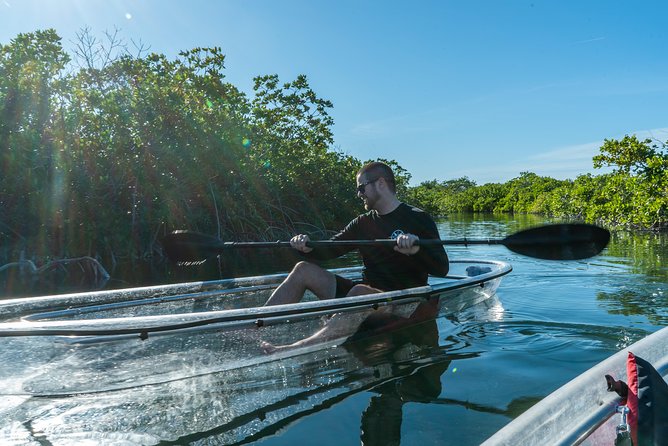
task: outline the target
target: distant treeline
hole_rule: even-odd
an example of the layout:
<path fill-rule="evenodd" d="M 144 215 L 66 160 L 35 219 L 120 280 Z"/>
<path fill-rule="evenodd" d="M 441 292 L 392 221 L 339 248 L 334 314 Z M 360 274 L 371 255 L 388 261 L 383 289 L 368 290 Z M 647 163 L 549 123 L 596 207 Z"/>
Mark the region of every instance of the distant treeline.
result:
<path fill-rule="evenodd" d="M 620 140 L 606 140 L 593 160 L 593 167 L 614 166 L 612 173 L 597 175 L 580 175 L 574 180 L 558 180 L 526 172 L 505 183 L 491 183 L 478 186 L 475 182 L 465 177 L 446 181 L 427 181 L 410 190 L 410 199 L 434 215 L 442 215 L 460 212 L 488 212 L 533 213 L 557 218 L 572 219 L 637 229 L 664 230 L 668 228 L 668 143 L 648 139 L 640 141 L 636 136 L 627 136 Z"/>
<path fill-rule="evenodd" d="M 101 41 L 82 29 L 73 54 L 66 53 L 54 29 L 18 35 L 7 44 L 0 44 L 0 265 L 24 253 L 28 258 L 41 260 L 87 255 L 102 259 L 161 257 L 159 238 L 172 229 L 188 228 L 234 240 L 277 240 L 300 231 L 326 235 L 327 229 L 337 229 L 362 209 L 354 188 L 355 174 L 363 162 L 334 149 L 330 102 L 317 96 L 304 76 L 282 83 L 276 75 L 257 76 L 251 98 L 224 79 L 224 56 L 219 48 L 197 48 L 183 52 L 173 60 L 135 46 L 136 55 L 113 33 Z M 573 181 L 559 181 L 526 173 L 508 183 L 479 185 L 466 178 L 441 182 L 431 181 L 409 189 L 410 174 L 392 160 L 388 161 L 397 172 L 400 197 L 438 215 L 456 212 L 531 212 L 647 227 L 666 226 L 668 183 L 666 145 L 628 137 L 621 141 L 606 141 L 594 163 L 618 166 L 613 174 L 580 177 Z"/>

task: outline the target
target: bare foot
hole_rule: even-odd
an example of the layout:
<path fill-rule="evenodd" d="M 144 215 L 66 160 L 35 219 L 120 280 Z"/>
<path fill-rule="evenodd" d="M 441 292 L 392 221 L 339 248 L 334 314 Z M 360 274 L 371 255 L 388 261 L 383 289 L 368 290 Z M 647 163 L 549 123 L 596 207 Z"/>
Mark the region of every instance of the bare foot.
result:
<path fill-rule="evenodd" d="M 265 341 L 261 341 L 260 344 L 261 349 L 262 349 L 265 354 L 269 354 L 273 353 L 277 350 L 275 346 Z"/>
<path fill-rule="evenodd" d="M 289 347 L 288 345 L 281 345 L 277 346 L 265 341 L 261 341 L 260 343 L 260 347 L 261 347 L 265 354 L 272 354 L 278 351 L 283 350 Z"/>
<path fill-rule="evenodd" d="M 260 346 L 265 354 L 271 354 L 275 353 L 279 351 L 295 348 L 300 346 L 299 341 L 293 344 L 281 345 L 274 345 L 270 343 L 265 341 L 261 341 Z"/>

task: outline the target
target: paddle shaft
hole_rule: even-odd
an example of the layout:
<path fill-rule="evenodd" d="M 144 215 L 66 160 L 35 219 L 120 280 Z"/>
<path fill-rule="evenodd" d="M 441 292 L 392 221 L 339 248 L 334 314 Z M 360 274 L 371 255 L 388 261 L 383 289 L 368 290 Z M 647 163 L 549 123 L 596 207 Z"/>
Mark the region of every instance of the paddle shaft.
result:
<path fill-rule="evenodd" d="M 305 245 L 312 248 L 321 247 L 346 246 L 360 247 L 358 246 L 394 246 L 398 243 L 393 239 L 376 239 L 372 240 L 332 240 L 308 241 Z M 504 240 L 500 239 L 479 239 L 469 240 L 465 239 L 452 239 L 448 240 L 432 239 L 422 239 L 418 241 L 418 245 L 422 246 L 445 245 L 483 245 L 504 244 Z M 219 242 L 211 247 L 217 249 L 250 248 L 288 248 L 292 246 L 289 241 L 278 241 L 274 242 Z"/>
<path fill-rule="evenodd" d="M 592 257 L 606 247 L 610 237 L 608 230 L 591 225 L 583 224 L 554 224 L 523 230 L 502 239 L 470 239 L 466 238 L 445 240 L 435 239 L 420 239 L 417 243 L 421 246 L 448 245 L 502 245 L 514 252 L 536 258 L 559 260 L 572 260 Z M 176 231 L 163 238 L 163 244 L 169 257 L 177 261 L 199 261 L 223 251 L 240 248 L 274 248 L 291 247 L 290 241 L 262 242 L 225 242 L 214 237 L 189 231 Z M 396 239 L 377 239 L 375 240 L 324 240 L 307 242 L 307 246 L 312 248 L 323 247 L 346 246 L 352 248 L 368 246 L 396 246 Z"/>

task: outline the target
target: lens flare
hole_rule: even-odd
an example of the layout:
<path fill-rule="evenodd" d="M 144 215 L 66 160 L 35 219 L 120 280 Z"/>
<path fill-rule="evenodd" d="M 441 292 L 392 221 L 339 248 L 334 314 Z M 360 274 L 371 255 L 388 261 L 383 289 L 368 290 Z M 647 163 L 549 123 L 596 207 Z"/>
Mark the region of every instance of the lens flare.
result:
<path fill-rule="evenodd" d="M 251 143 L 250 139 L 246 138 L 242 138 L 242 143 L 243 147 L 247 149 L 250 148 L 251 144 Z"/>

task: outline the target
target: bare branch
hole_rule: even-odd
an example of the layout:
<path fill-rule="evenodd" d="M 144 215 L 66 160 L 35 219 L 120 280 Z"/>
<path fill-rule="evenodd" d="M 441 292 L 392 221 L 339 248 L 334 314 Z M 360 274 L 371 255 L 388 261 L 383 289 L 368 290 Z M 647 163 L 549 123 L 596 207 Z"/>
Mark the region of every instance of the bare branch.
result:
<path fill-rule="evenodd" d="M 121 55 L 129 53 L 126 45 L 122 39 L 119 36 L 120 29 L 115 26 L 113 33 L 109 31 L 105 31 L 104 33 L 107 39 L 107 46 L 101 45 L 100 48 L 104 55 L 101 68 L 103 68 L 116 61 Z"/>
<path fill-rule="evenodd" d="M 146 55 L 147 55 L 151 47 L 143 42 L 140 38 L 140 40 L 136 42 L 134 39 L 130 39 L 131 42 L 136 52 L 135 56 L 134 57 L 138 59 L 142 58 Z"/>
<path fill-rule="evenodd" d="M 76 33 L 76 38 L 74 52 L 77 65 L 81 68 L 86 68 L 91 69 L 95 68 L 100 57 L 99 41 L 93 36 L 89 27 L 85 27 Z"/>
<path fill-rule="evenodd" d="M 124 55 L 130 55 L 126 42 L 120 37 L 120 29 L 115 27 L 113 31 L 104 31 L 105 40 L 101 41 L 93 35 L 89 27 L 83 27 L 76 35 L 74 52 L 76 64 L 81 68 L 94 69 L 104 69 Z M 139 48 L 133 41 L 133 44 L 138 51 L 138 56 L 147 48 L 142 44 Z"/>

